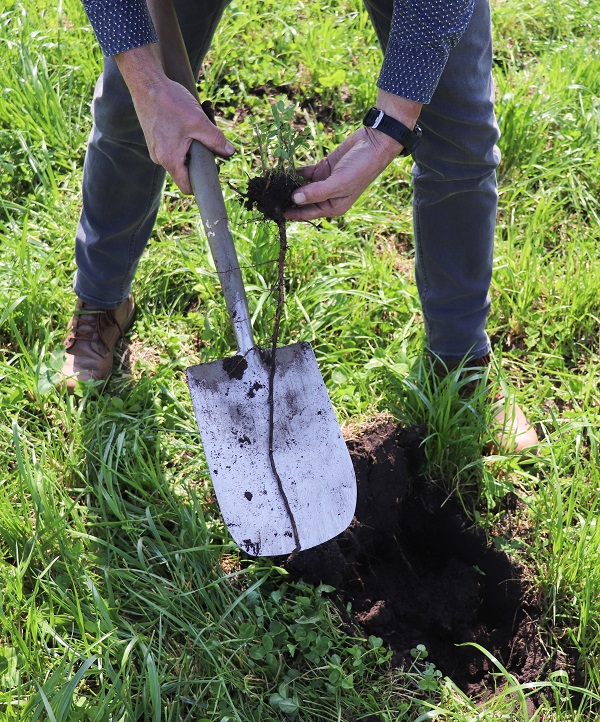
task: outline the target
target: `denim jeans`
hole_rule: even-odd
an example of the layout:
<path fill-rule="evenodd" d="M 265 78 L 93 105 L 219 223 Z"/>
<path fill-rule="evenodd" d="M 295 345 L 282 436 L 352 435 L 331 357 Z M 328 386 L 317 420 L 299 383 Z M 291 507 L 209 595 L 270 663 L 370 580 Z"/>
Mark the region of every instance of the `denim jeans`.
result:
<path fill-rule="evenodd" d="M 413 208 L 416 280 L 422 306 L 429 351 L 449 363 L 458 362 L 466 356 L 476 360 L 488 353 L 490 349 L 485 327 L 490 305 L 489 290 L 493 260 L 493 247 L 497 208 L 496 169 L 501 156 L 496 145 L 499 135 L 493 104 L 491 18 L 489 0 L 475 0 L 473 16 L 462 38 L 452 51 L 430 104 L 423 106 L 419 121 L 423 131 L 422 139 L 413 156 Z M 392 0 L 364 0 L 382 48 L 386 48 L 393 5 Z"/>
<path fill-rule="evenodd" d="M 468 355 L 475 360 L 489 352 L 489 340 L 485 328 L 490 302 L 489 295 L 497 204 L 496 169 L 500 157 L 496 145 L 499 135 L 493 107 L 491 28 L 489 0 L 475 0 L 474 15 L 458 45 L 453 49 L 431 102 L 423 107 L 420 120 L 424 136 L 415 153 L 413 171 L 414 199 L 415 273 L 422 306 L 429 351 L 451 364 Z M 104 308 L 117 308 L 129 294 L 134 274 L 155 222 L 165 175 L 164 170 L 151 161 L 127 89 L 113 60 L 107 59 L 93 99 L 93 125 L 85 161 L 83 187 L 83 209 L 77 233 L 75 293 L 84 300 Z M 198 70 L 228 0 L 176 0 L 180 21 L 194 70 Z M 393 0 L 364 0 L 383 49 L 388 39 Z"/>
<path fill-rule="evenodd" d="M 103 71 L 97 83 L 92 103 L 93 126 L 89 138 L 84 165 L 82 192 L 83 206 L 76 234 L 75 256 L 77 267 L 73 286 L 78 297 L 100 308 L 117 308 L 129 295 L 137 266 L 153 230 L 165 180 L 165 170 L 151 160 L 129 91 L 113 58 L 105 58 Z M 221 17 L 230 0 L 174 0 L 190 61 L 196 77 Z"/>

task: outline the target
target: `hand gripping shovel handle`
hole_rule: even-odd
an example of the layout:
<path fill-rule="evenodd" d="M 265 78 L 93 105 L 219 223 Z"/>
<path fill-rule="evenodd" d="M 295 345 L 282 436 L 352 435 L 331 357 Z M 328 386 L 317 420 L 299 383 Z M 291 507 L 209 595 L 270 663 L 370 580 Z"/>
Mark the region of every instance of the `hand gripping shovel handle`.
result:
<path fill-rule="evenodd" d="M 228 224 L 226 211 L 213 153 L 197 141 L 193 141 L 190 150 L 189 177 L 198 204 L 211 251 L 220 280 L 239 352 L 243 356 L 254 346 L 246 296 L 235 248 Z M 196 84 L 187 54 L 172 0 L 147 0 L 147 4 L 159 38 L 161 54 L 166 75 L 184 86 L 197 98 Z"/>
<path fill-rule="evenodd" d="M 239 353 L 244 356 L 254 345 L 247 301 L 240 268 L 232 236 L 229 227 L 226 210 L 214 157 L 211 151 L 197 141 L 193 141 L 190 150 L 189 177 L 200 212 L 210 248 L 220 280 L 228 311 L 231 321 Z"/>

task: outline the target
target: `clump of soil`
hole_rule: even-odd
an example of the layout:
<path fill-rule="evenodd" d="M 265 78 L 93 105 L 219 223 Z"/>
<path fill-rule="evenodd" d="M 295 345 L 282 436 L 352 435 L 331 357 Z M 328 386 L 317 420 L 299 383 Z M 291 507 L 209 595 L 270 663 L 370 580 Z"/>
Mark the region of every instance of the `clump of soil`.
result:
<path fill-rule="evenodd" d="M 417 476 L 421 460 L 419 430 L 400 428 L 388 421 L 370 427 L 358 438 L 347 442 L 356 472 L 358 488 L 356 516 L 344 534 L 319 547 L 291 556 L 284 564 L 293 576 L 315 584 L 322 582 L 335 586 L 343 608 L 351 601 L 351 621 L 367 634 L 381 637 L 394 652 L 394 665 L 407 669 L 413 660 L 409 650 L 423 643 L 429 653 L 429 660 L 470 696 L 488 695 L 494 688 L 493 673 L 498 671 L 486 657 L 472 646 L 458 647 L 460 643 L 476 642 L 489 651 L 522 683 L 543 679 L 552 671 L 565 668 L 572 678 L 575 660 L 549 652 L 542 642 L 541 625 L 543 610 L 527 581 L 524 569 L 511 556 L 490 546 L 483 531 L 471 525 L 460 505 L 436 486 Z"/>
<path fill-rule="evenodd" d="M 263 214 L 264 218 L 275 222 L 280 226 L 285 223 L 283 215 L 286 209 L 293 206 L 292 193 L 303 184 L 297 176 L 287 173 L 271 170 L 262 175 L 254 177 L 249 180 L 245 196 L 245 205 L 248 210 L 256 209 Z"/>

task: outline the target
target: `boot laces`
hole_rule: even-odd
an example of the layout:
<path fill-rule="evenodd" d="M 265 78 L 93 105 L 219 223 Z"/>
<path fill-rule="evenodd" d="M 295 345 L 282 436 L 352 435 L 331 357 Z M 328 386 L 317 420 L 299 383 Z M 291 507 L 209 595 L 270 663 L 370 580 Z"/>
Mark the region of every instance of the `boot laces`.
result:
<path fill-rule="evenodd" d="M 101 341 L 106 348 L 110 351 L 110 346 L 102 335 L 106 328 L 112 325 L 116 325 L 119 330 L 120 336 L 124 335 L 122 327 L 117 320 L 113 309 L 100 309 L 86 308 L 86 305 L 82 303 L 76 310 L 74 316 L 69 341 L 74 342 L 78 341 L 93 342 Z"/>

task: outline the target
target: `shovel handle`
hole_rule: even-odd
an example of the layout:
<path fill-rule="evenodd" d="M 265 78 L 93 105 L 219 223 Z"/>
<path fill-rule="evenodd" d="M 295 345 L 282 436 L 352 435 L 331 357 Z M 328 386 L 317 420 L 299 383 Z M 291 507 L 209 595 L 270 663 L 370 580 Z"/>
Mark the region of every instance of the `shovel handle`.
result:
<path fill-rule="evenodd" d="M 189 178 L 200 212 L 210 248 L 220 280 L 238 348 L 240 354 L 245 355 L 254 345 L 246 296 L 238 260 L 228 223 L 226 210 L 213 153 L 197 141 L 193 141 L 190 150 Z M 166 75 L 184 86 L 197 98 L 196 85 L 185 47 L 174 5 L 172 0 L 147 0 L 148 7 L 159 38 L 161 55 Z"/>
<path fill-rule="evenodd" d="M 220 280 L 228 311 L 231 321 L 239 353 L 244 356 L 254 345 L 246 294 L 234 243 L 229 227 L 226 210 L 214 157 L 211 151 L 197 141 L 193 141 L 190 150 L 189 177 L 200 212 L 210 248 Z"/>

